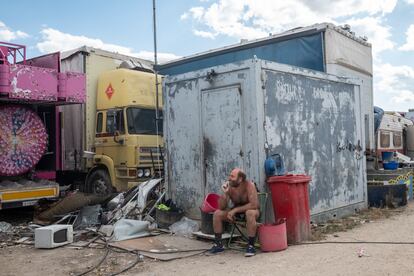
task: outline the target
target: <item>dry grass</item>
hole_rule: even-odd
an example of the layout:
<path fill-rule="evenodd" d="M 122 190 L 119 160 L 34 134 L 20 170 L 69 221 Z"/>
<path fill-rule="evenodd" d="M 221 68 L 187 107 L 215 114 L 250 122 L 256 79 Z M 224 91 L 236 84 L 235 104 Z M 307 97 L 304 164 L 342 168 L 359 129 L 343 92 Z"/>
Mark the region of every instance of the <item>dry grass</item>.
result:
<path fill-rule="evenodd" d="M 401 213 L 405 211 L 406 207 L 396 208 L 398 209 L 380 208 L 370 208 L 366 210 L 361 211 L 353 215 L 344 218 L 332 220 L 322 224 L 318 224 L 312 225 L 312 233 L 311 240 L 314 241 L 321 240 L 325 239 L 328 234 L 334 234 L 338 232 L 344 232 L 367 223 L 369 223 L 376 220 L 385 219 L 397 214 Z"/>

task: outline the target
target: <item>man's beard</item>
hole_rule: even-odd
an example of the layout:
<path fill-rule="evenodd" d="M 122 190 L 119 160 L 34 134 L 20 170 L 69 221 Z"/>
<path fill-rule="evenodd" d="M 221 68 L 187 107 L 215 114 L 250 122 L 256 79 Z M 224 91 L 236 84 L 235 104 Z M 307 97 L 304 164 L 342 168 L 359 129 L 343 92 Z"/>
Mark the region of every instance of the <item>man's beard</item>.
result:
<path fill-rule="evenodd" d="M 229 184 L 231 187 L 237 187 L 240 185 L 240 181 L 239 183 L 238 180 L 233 181 L 231 180 L 230 179 Z"/>

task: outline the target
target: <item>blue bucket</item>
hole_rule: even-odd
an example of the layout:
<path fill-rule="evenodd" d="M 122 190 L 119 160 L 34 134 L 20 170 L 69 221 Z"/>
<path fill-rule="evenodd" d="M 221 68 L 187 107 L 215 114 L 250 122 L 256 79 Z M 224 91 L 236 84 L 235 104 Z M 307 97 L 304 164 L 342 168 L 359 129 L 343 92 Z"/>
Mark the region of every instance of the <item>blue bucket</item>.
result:
<path fill-rule="evenodd" d="M 399 163 L 395 161 L 391 161 L 389 162 L 384 162 L 383 164 L 384 170 L 394 170 L 398 169 L 399 165 Z"/>
<path fill-rule="evenodd" d="M 383 162 L 391 160 L 393 158 L 394 152 L 390 151 L 392 152 L 386 151 L 384 151 L 381 153 L 382 159 Z"/>

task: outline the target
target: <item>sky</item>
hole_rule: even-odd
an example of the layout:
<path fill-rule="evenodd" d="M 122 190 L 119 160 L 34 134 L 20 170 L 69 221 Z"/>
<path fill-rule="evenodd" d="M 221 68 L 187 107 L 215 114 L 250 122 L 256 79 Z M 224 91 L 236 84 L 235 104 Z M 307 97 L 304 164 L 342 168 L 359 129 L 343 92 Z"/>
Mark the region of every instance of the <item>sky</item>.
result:
<path fill-rule="evenodd" d="M 338 25 L 349 24 L 357 36 L 366 36 L 372 45 L 373 53 L 374 85 L 374 104 L 387 110 L 404 111 L 414 107 L 414 0 L 287 0 L 283 1 L 265 0 L 157 0 L 157 42 L 160 62 L 166 61 L 239 42 L 242 39 L 253 39 L 263 37 L 297 27 L 301 27 L 324 22 L 330 22 Z M 3 2 L 3 12 L 0 16 L 0 41 L 27 45 L 27 56 L 31 57 L 52 52 L 69 50 L 85 45 L 148 59 L 153 58 L 152 0 L 75 0 L 67 1 L 45 0 L 21 0 Z"/>

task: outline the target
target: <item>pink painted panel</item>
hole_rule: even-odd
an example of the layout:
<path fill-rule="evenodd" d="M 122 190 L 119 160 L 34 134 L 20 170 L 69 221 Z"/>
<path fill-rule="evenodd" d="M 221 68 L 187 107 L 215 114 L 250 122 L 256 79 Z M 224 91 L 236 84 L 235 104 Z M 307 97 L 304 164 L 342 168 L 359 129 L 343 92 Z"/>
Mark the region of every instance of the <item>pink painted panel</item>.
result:
<path fill-rule="evenodd" d="M 59 73 L 59 99 L 69 103 L 81 103 L 85 102 L 86 96 L 86 79 L 85 74 L 71 72 Z"/>
<path fill-rule="evenodd" d="M 8 96 L 10 89 L 10 69 L 8 64 L 0 64 L 0 92 L 0 96 L 2 96 L 1 94 L 7 94 Z"/>
<path fill-rule="evenodd" d="M 10 65 L 10 91 L 9 98 L 14 99 L 22 99 L 38 101 L 57 101 L 57 90 L 58 86 L 57 71 L 52 69 L 42 68 L 15 64 L 17 65 Z"/>

